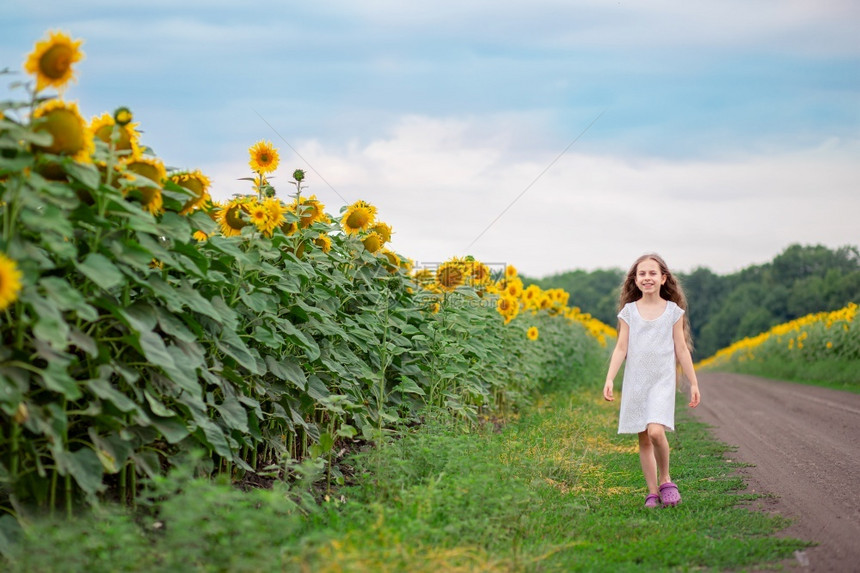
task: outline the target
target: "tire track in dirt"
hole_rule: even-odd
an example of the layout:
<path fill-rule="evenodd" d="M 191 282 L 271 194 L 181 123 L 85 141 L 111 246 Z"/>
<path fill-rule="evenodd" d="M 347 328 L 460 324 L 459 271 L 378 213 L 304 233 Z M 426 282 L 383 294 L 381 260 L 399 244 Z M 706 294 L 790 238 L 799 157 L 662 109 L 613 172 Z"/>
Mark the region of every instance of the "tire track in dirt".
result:
<path fill-rule="evenodd" d="M 748 482 L 747 492 L 774 495 L 757 501 L 753 507 L 767 511 L 774 511 L 793 520 L 793 524 L 779 535 L 812 541 L 819 544 L 800 553 L 797 558 L 782 564 L 789 570 L 819 572 L 845 572 L 860 571 L 860 395 L 817 387 L 770 380 L 740 374 L 703 372 L 698 374 L 703 402 L 694 412 L 698 419 L 712 426 L 712 433 L 717 439 L 738 448 L 729 458 L 755 466 L 740 470 Z"/>

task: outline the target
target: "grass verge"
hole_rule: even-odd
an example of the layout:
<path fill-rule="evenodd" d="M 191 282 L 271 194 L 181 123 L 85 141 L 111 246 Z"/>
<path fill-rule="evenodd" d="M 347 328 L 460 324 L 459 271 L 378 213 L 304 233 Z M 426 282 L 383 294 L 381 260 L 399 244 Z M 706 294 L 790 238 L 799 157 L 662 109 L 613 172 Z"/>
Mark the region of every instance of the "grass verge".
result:
<path fill-rule="evenodd" d="M 159 507 L 150 513 L 135 516 L 110 511 L 60 527 L 47 523 L 35 524 L 16 546 L 8 571 L 86 570 L 91 571 L 259 571 L 653 571 L 745 568 L 785 558 L 806 543 L 772 536 L 786 520 L 746 509 L 742 503 L 754 497 L 737 493 L 744 485 L 723 455 L 729 448 L 712 440 L 706 427 L 678 408 L 678 431 L 671 434 L 673 479 L 679 484 L 684 500 L 678 508 L 646 511 L 642 506 L 645 490 L 633 436 L 616 435 L 617 411 L 601 401 L 597 391 L 570 383 L 548 389 L 527 412 L 502 427 L 489 423 L 468 433 L 443 421 L 432 421 L 402 438 L 356 458 L 358 485 L 345 488 L 314 509 L 293 492 L 275 491 L 238 492 L 228 486 L 190 480 L 159 496 Z"/>
<path fill-rule="evenodd" d="M 860 393 L 860 360 L 835 359 L 802 363 L 776 360 L 754 361 L 718 368 L 720 370 L 754 375 L 775 380 L 780 380 L 856 393 Z"/>

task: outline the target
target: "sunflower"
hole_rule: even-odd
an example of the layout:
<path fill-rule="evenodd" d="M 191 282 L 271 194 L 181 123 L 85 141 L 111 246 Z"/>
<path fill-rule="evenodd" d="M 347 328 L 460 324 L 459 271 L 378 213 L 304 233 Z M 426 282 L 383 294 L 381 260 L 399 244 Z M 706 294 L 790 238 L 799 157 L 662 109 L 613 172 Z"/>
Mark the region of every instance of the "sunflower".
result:
<path fill-rule="evenodd" d="M 139 144 L 139 133 L 137 130 L 138 123 L 128 123 L 121 125 L 117 124 L 115 118 L 110 114 L 104 113 L 100 116 L 96 116 L 91 119 L 89 127 L 94 136 L 109 145 L 116 125 L 119 136 L 114 149 L 120 153 L 121 157 L 127 158 L 139 156 L 141 152 Z"/>
<path fill-rule="evenodd" d="M 174 173 L 169 176 L 169 179 L 191 193 L 192 197 L 187 200 L 180 211 L 179 215 L 186 215 L 197 209 L 202 207 L 210 198 L 209 189 L 211 182 L 208 177 L 198 170 Z"/>
<path fill-rule="evenodd" d="M 49 133 L 52 137 L 52 143 L 46 147 L 35 146 L 48 153 L 71 156 L 76 160 L 82 162 L 89 162 L 94 149 L 93 136 L 79 111 L 76 103 L 56 99 L 45 102 L 33 112 L 35 130 Z"/>
<path fill-rule="evenodd" d="M 232 200 L 222 207 L 218 215 L 218 221 L 220 228 L 222 234 L 227 237 L 240 235 L 242 229 L 249 224 L 243 219 L 245 198 L 238 198 Z"/>
<path fill-rule="evenodd" d="M 400 267 L 400 259 L 398 255 L 392 251 L 386 248 L 382 248 L 380 252 L 387 260 L 386 266 L 390 272 L 395 273 Z"/>
<path fill-rule="evenodd" d="M 377 222 L 370 227 L 370 230 L 378 233 L 382 238 L 384 243 L 387 243 L 391 241 L 392 227 L 386 223 L 382 222 Z"/>
<path fill-rule="evenodd" d="M 497 310 L 504 318 L 505 325 L 507 324 L 519 313 L 519 303 L 516 299 L 502 295 L 497 302 Z"/>
<path fill-rule="evenodd" d="M 539 298 L 538 305 L 541 310 L 547 310 L 553 307 L 554 302 L 551 296 L 545 293 Z"/>
<path fill-rule="evenodd" d="M 199 242 L 205 242 L 209 237 L 206 233 L 201 230 L 198 230 L 193 233 L 192 237 Z"/>
<path fill-rule="evenodd" d="M 17 298 L 22 286 L 21 282 L 22 274 L 18 268 L 15 261 L 0 253 L 0 310 L 4 309 L 14 302 Z"/>
<path fill-rule="evenodd" d="M 447 290 L 452 290 L 464 283 L 465 277 L 461 264 L 456 258 L 441 264 L 436 271 L 436 282 L 443 288 Z"/>
<path fill-rule="evenodd" d="M 116 123 L 121 126 L 125 126 L 131 123 L 133 119 L 133 115 L 131 111 L 128 107 L 123 106 L 116 109 L 113 115 L 113 117 Z"/>
<path fill-rule="evenodd" d="M 279 199 L 273 197 L 264 200 L 263 204 L 268 213 L 269 224 L 266 230 L 266 234 L 270 235 L 273 233 L 274 229 L 282 225 L 285 221 L 285 214 L 288 210 Z"/>
<path fill-rule="evenodd" d="M 24 67 L 27 72 L 36 75 L 36 92 L 40 91 L 46 87 L 53 86 L 59 91 L 64 90 L 68 82 L 74 79 L 74 72 L 71 66 L 83 59 L 84 55 L 80 48 L 83 40 L 73 40 L 63 32 L 57 31 L 51 31 L 48 39 L 39 41 L 29 55 Z"/>
<path fill-rule="evenodd" d="M 301 228 L 305 228 L 309 227 L 314 223 L 318 221 L 324 221 L 328 218 L 325 213 L 325 207 L 314 195 L 308 198 L 302 198 L 300 202 L 294 202 L 296 206 L 295 210 L 297 214 L 301 214 L 299 224 Z"/>
<path fill-rule="evenodd" d="M 249 149 L 250 159 L 249 164 L 252 170 L 263 175 L 273 172 L 277 169 L 279 161 L 279 155 L 277 150 L 272 146 L 271 142 L 261 140 Z"/>
<path fill-rule="evenodd" d="M 468 269 L 472 285 L 477 286 L 485 285 L 491 280 L 491 274 L 489 268 L 484 264 L 478 261 L 470 261 L 468 265 Z"/>
<path fill-rule="evenodd" d="M 313 242 L 325 253 L 329 253 L 331 249 L 332 245 L 332 240 L 328 235 L 324 234 L 320 234 Z"/>
<path fill-rule="evenodd" d="M 505 278 L 509 280 L 516 278 L 518 273 L 516 269 L 513 265 L 507 265 L 505 269 Z"/>
<path fill-rule="evenodd" d="M 383 243 L 382 238 L 378 233 L 374 232 L 370 232 L 362 238 L 362 242 L 366 250 L 372 253 L 375 253 L 381 249 Z"/>
<path fill-rule="evenodd" d="M 539 333 L 537 326 L 533 326 L 528 329 L 527 334 L 528 339 L 534 341 L 538 339 Z"/>
<path fill-rule="evenodd" d="M 373 224 L 375 217 L 377 211 L 375 207 L 364 201 L 359 200 L 349 206 L 341 220 L 341 224 L 344 230 L 349 234 L 354 234 L 360 231 L 366 230 Z"/>
<path fill-rule="evenodd" d="M 517 298 L 521 296 L 523 292 L 523 286 L 522 281 L 517 278 L 509 281 L 506 285 L 504 290 L 505 294 L 513 298 Z"/>
<path fill-rule="evenodd" d="M 416 271 L 412 276 L 413 280 L 418 284 L 422 286 L 426 286 L 434 283 L 434 276 L 432 271 L 428 269 L 424 268 Z"/>
<path fill-rule="evenodd" d="M 527 308 L 538 308 L 541 294 L 540 286 L 532 284 L 525 289 L 522 294 L 522 300 Z"/>
<path fill-rule="evenodd" d="M 166 170 L 162 161 L 156 158 L 140 157 L 129 162 L 126 166 L 127 172 L 135 183 L 134 188 L 141 194 L 141 206 L 150 213 L 157 214 L 163 211 L 163 203 L 161 183 L 166 177 Z M 148 181 L 141 179 L 135 176 L 145 177 Z"/>
<path fill-rule="evenodd" d="M 247 207 L 247 211 L 251 220 L 260 232 L 266 232 L 269 228 L 269 211 L 264 205 L 256 202 L 252 202 Z"/>

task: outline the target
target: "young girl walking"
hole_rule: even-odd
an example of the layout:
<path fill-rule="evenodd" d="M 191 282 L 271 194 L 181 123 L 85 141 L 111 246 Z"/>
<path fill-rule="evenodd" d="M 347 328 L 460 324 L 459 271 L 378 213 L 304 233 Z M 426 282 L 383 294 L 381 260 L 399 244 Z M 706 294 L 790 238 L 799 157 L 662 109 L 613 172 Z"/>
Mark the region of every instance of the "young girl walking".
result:
<path fill-rule="evenodd" d="M 676 387 L 676 361 L 691 384 L 691 399 L 689 406 L 695 408 L 700 403 L 700 394 L 691 356 L 691 340 L 689 323 L 685 315 L 686 299 L 680 284 L 661 257 L 655 254 L 647 254 L 637 259 L 628 272 L 621 288 L 617 343 L 612 354 L 603 392 L 604 400 L 613 401 L 613 381 L 626 358 L 618 433 L 638 433 L 640 461 L 648 489 L 644 507 L 674 506 L 681 502 L 678 486 L 671 481 L 669 466 L 670 449 L 665 431 L 674 431 L 674 411 Z"/>

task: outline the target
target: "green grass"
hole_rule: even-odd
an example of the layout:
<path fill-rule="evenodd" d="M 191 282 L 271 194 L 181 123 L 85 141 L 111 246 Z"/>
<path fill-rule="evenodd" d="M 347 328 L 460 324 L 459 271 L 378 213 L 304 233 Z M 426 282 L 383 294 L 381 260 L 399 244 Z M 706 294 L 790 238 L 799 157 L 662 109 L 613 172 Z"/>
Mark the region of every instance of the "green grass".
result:
<path fill-rule="evenodd" d="M 490 422 L 468 433 L 445 420 L 432 420 L 398 440 L 359 455 L 355 462 L 357 484 L 338 491 L 317 507 L 309 503 L 301 488 L 243 493 L 224 485 L 185 480 L 163 486 L 152 509 L 134 516 L 110 510 L 60 526 L 46 522 L 35 523 L 15 549 L 8 571 L 50 571 L 60 566 L 63 571 L 242 571 L 265 570 L 306 571 L 644 571 L 741 569 L 785 558 L 807 543 L 772 536 L 786 521 L 743 507 L 753 496 L 737 493 L 744 484 L 734 473 L 737 466 L 722 456 L 729 448 L 712 440 L 705 427 L 679 408 L 676 433 L 671 433 L 673 479 L 680 486 L 684 501 L 678 508 L 646 511 L 642 506 L 646 492 L 635 447 L 636 437 L 616 435 L 617 412 L 599 398 L 599 389 L 569 383 L 551 388 L 526 412 L 501 427 Z"/>
<path fill-rule="evenodd" d="M 741 363 L 733 363 L 717 369 L 722 370 L 755 375 L 767 378 L 823 387 L 855 393 L 860 393 L 860 360 L 838 359 L 832 359 L 816 361 L 789 361 L 782 359 L 773 360 L 758 360 Z"/>

